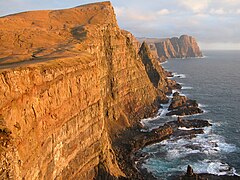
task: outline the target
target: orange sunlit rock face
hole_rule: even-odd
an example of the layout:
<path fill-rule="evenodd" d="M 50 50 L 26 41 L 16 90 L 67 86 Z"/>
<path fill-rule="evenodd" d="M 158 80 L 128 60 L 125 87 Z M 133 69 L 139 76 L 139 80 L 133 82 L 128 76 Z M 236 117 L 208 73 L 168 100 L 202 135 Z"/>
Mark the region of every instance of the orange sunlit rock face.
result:
<path fill-rule="evenodd" d="M 160 100 L 166 100 L 167 83 L 161 78 L 156 87 L 150 80 L 138 51 L 139 44 L 131 34 L 122 30 L 118 27 L 113 8 L 109 2 L 103 2 L 64 10 L 46 11 L 37 11 L 21 13 L 0 18 L 0 114 L 1 158 L 0 165 L 1 169 L 0 180 L 8 177 L 15 179 L 90 179 L 96 177 L 100 166 L 105 168 L 108 175 L 114 177 L 125 176 L 118 166 L 114 152 L 112 148 L 111 141 L 118 133 L 131 126 L 140 119 L 153 114 L 158 109 Z M 159 86 L 164 90 L 159 93 Z M 166 77 L 163 72 L 161 77 Z M 157 73 L 162 73 L 162 69 Z"/>

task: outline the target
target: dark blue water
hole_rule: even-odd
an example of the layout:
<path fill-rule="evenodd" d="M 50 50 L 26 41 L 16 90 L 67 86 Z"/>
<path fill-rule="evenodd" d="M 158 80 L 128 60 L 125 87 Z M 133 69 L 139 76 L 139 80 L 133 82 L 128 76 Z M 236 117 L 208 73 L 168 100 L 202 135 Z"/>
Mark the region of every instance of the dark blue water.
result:
<path fill-rule="evenodd" d="M 240 51 L 207 51 L 203 54 L 207 57 L 200 59 L 176 59 L 170 60 L 162 66 L 180 76 L 174 78 L 183 85 L 182 93 L 193 99 L 196 99 L 201 105 L 205 112 L 200 115 L 187 118 L 197 118 L 208 119 L 213 125 L 213 127 L 205 129 L 205 134 L 192 139 L 170 139 L 144 148 L 143 151 L 149 153 L 150 158 L 146 159 L 143 166 L 153 173 L 157 177 L 167 179 L 168 176 L 185 172 L 188 164 L 192 165 L 195 172 L 202 173 L 206 172 L 219 175 L 228 174 L 226 175 L 240 174 Z M 160 117 L 153 119 L 142 121 L 146 126 L 151 128 L 172 119 L 177 117 L 165 117 L 166 109 L 160 111 Z"/>

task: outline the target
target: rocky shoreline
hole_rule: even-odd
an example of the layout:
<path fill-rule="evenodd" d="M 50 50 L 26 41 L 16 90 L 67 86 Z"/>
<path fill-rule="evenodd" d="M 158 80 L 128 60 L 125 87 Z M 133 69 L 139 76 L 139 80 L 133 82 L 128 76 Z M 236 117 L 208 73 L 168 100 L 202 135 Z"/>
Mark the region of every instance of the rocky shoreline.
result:
<path fill-rule="evenodd" d="M 142 131 L 145 127 L 140 123 L 139 123 L 120 134 L 118 136 L 113 142 L 114 151 L 116 152 L 118 161 L 121 168 L 128 178 L 122 177 L 119 179 L 142 179 L 153 180 L 157 179 L 152 173 L 147 171 L 148 170 L 142 167 L 142 163 L 148 158 L 148 154 L 138 151 L 141 149 L 149 145 L 160 142 L 171 137 L 176 138 L 193 138 L 200 134 L 204 134 L 204 128 L 212 125 L 208 120 L 198 119 L 182 119 L 181 116 L 191 115 L 203 113 L 203 110 L 199 108 L 199 106 L 196 100 L 189 99 L 188 97 L 181 95 L 178 91 L 173 93 L 170 105 L 169 104 L 168 111 L 169 111 L 165 116 L 178 116 L 177 120 L 167 122 L 163 125 L 150 131 Z M 172 180 L 176 179 L 187 180 L 205 180 L 210 179 L 216 180 L 237 179 L 240 177 L 236 176 L 219 176 L 211 174 L 203 173 L 205 174 L 199 174 L 193 173 L 193 169 L 189 165 L 190 170 L 187 169 L 186 173 L 178 176 L 169 177 L 168 179 Z M 172 89 L 181 89 L 181 85 L 174 81 L 176 85 L 171 88 L 170 92 L 172 92 Z M 173 77 L 172 73 L 165 71 L 167 77 Z M 191 173 L 189 172 L 191 169 Z"/>
<path fill-rule="evenodd" d="M 203 128 L 211 125 L 207 120 L 203 120 L 199 119 L 190 120 L 178 118 L 178 120 L 174 121 L 166 122 L 163 126 L 159 126 L 159 127 L 149 132 L 143 132 L 141 124 L 138 124 L 132 128 L 129 129 L 119 136 L 113 143 L 115 148 L 114 149 L 117 155 L 120 166 L 126 174 L 129 179 L 156 179 L 150 173 L 146 173 L 146 169 L 141 169 L 141 163 L 144 159 L 145 154 L 142 154 L 139 150 L 144 147 L 161 141 L 166 139 L 172 136 L 180 138 L 184 136 L 189 136 L 189 138 L 193 138 L 198 134 L 203 134 L 204 132 Z M 184 128 L 192 128 L 192 130 L 183 130 L 178 128 Z"/>
<path fill-rule="evenodd" d="M 141 162 L 146 156 L 138 150 L 146 146 L 174 136 L 192 138 L 198 134 L 204 133 L 203 128 L 210 125 L 207 121 L 180 119 L 166 123 L 153 130 L 146 132 L 142 131 L 143 127 L 138 121 L 144 118 L 154 116 L 161 105 L 169 101 L 168 97 L 174 89 L 180 89 L 182 85 L 167 77 L 173 77 L 172 73 L 164 70 L 159 60 L 165 60 L 171 53 L 171 57 L 186 57 L 196 55 L 201 51 L 192 37 L 182 36 L 179 42 L 176 38 L 164 43 L 164 55 L 155 56 L 146 42 L 141 45 L 132 34 L 119 28 L 113 7 L 110 1 L 78 6 L 67 9 L 24 12 L 0 18 L 0 42 L 4 46 L 0 46 L 0 157 L 0 179 L 100 179 L 104 180 L 119 179 L 156 179 L 152 174 L 141 168 Z M 202 112 L 196 101 L 187 98 L 179 94 L 175 93 L 169 108 L 169 115 L 181 116 L 194 114 Z M 187 131 L 179 127 L 194 128 Z M 157 47 L 161 49 L 161 44 Z"/>
<path fill-rule="evenodd" d="M 113 145 L 120 167 L 125 173 L 127 177 L 121 177 L 120 179 L 156 180 L 152 173 L 147 171 L 148 170 L 142 167 L 142 163 L 148 158 L 147 154 L 140 151 L 139 150 L 147 146 L 155 143 L 160 142 L 171 137 L 176 138 L 193 138 L 200 134 L 204 134 L 204 128 L 213 125 L 209 121 L 201 119 L 195 119 L 189 120 L 178 117 L 178 119 L 174 121 L 167 122 L 163 125 L 150 131 L 146 132 L 142 131 L 144 127 L 139 123 L 135 126 L 126 130 L 125 132 L 121 134 L 113 141 Z M 239 179 L 239 176 L 219 176 L 211 174 L 203 173 L 205 174 L 195 174 L 197 173 L 189 174 L 188 173 L 178 176 L 169 177 L 170 180 L 180 179 L 183 180 L 205 180 L 209 179 L 216 180 Z M 186 130 L 183 129 L 186 128 Z"/>
<path fill-rule="evenodd" d="M 141 149 L 147 146 L 161 141 L 169 138 L 172 136 L 180 138 L 184 136 L 188 136 L 191 138 L 196 137 L 197 134 L 203 134 L 204 132 L 203 128 L 212 125 L 206 120 L 197 119 L 191 120 L 183 119 L 179 117 L 174 121 L 167 122 L 163 125 L 150 131 L 142 131 L 145 127 L 140 123 L 138 123 L 134 126 L 127 129 L 122 133 L 117 136 L 117 138 L 114 138 L 113 145 L 114 150 L 117 156 L 117 160 L 119 163 L 120 167 L 128 178 L 122 177 L 119 179 L 150 179 L 148 180 L 156 179 L 152 174 L 145 169 L 141 168 L 141 164 L 146 158 L 146 154 L 139 151 Z M 179 94 L 178 92 L 175 92 L 168 109 L 171 111 L 166 115 L 169 116 L 176 115 L 181 116 L 186 115 L 190 115 L 203 112 L 198 106 L 197 102 Z M 175 81 L 169 80 L 169 94 L 171 94 L 173 89 L 181 89 L 181 85 Z M 166 77 L 173 77 L 172 72 L 165 71 Z M 179 128 L 192 128 L 192 130 L 183 130 Z"/>

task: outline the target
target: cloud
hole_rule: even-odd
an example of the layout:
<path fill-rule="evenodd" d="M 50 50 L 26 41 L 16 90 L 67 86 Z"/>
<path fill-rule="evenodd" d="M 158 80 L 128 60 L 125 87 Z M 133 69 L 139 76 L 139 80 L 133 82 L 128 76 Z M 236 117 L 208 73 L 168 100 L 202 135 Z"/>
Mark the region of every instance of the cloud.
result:
<path fill-rule="evenodd" d="M 193 0 L 187 0 L 181 1 L 183 0 L 178 0 L 179 5 L 180 4 L 184 7 L 190 10 L 195 13 L 197 13 L 201 12 L 206 9 L 209 5 L 211 1 L 209 0 L 203 0 L 199 1 Z"/>
<path fill-rule="evenodd" d="M 220 9 L 212 9 L 210 10 L 210 14 L 219 15 L 223 15 L 229 13 L 227 12 L 222 8 L 218 8 Z"/>
<path fill-rule="evenodd" d="M 202 50 L 217 50 L 215 49 L 222 50 L 239 50 L 240 48 L 240 43 L 209 43 L 199 42 L 199 46 L 200 46 Z"/>
<path fill-rule="evenodd" d="M 117 16 L 123 16 L 124 14 L 124 9 L 126 8 L 120 7 L 116 7 L 114 8 L 115 10 L 115 14 L 116 12 Z"/>
<path fill-rule="evenodd" d="M 239 4 L 239 0 L 223 0 L 224 3 L 229 4 L 230 4 L 234 5 Z"/>
<path fill-rule="evenodd" d="M 182 34 L 187 34 L 195 36 L 203 44 L 218 48 L 217 44 L 226 44 L 230 47 L 240 43 L 239 28 L 240 30 L 240 0 L 167 0 L 154 0 L 150 1 L 138 0 L 121 0 L 123 1 L 115 0 L 111 0 L 111 2 L 114 6 L 118 21 L 120 27 L 130 31 L 136 36 L 155 37 L 167 37 L 178 36 Z M 60 0 L 11 0 L 0 0 L 0 15 L 19 12 L 22 11 L 38 9 L 47 9 L 66 8 L 102 0 Z"/>
<path fill-rule="evenodd" d="M 157 17 L 152 13 L 141 11 L 134 9 L 127 8 L 123 7 L 115 7 L 115 11 L 118 17 L 122 19 L 128 20 L 141 21 L 150 21 L 155 19 Z"/>
<path fill-rule="evenodd" d="M 240 15 L 240 9 L 228 9 L 228 10 L 221 8 L 217 9 L 212 9 L 208 12 L 212 15 L 220 15 L 221 16 L 226 15 L 226 16 L 230 15 L 234 16 L 235 15 Z"/>
<path fill-rule="evenodd" d="M 115 7 L 115 13 L 116 13 L 118 18 L 122 20 L 135 21 L 145 21 L 149 22 L 154 21 L 160 17 L 158 16 L 165 16 L 171 14 L 170 10 L 166 9 L 163 9 L 155 11 L 151 11 L 137 10 L 132 8 L 120 7 Z"/>
<path fill-rule="evenodd" d="M 157 10 L 157 15 L 167 15 L 171 13 L 168 9 L 162 9 L 158 11 Z"/>

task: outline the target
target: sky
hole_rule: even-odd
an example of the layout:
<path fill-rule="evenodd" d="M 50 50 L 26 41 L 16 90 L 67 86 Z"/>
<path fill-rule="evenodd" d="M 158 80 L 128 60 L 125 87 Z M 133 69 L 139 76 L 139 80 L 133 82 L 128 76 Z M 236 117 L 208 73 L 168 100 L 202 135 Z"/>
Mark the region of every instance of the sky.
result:
<path fill-rule="evenodd" d="M 118 22 L 120 27 L 133 33 L 137 37 L 155 37 L 160 38 L 180 36 L 180 35 L 185 34 L 190 35 L 195 37 L 199 43 L 201 48 L 205 50 L 219 49 L 234 50 L 240 50 L 240 0 L 147 0 L 112 0 L 111 2 L 114 7 Z M 57 9 L 68 8 L 88 3 L 97 2 L 99 0 L 0 0 L 0 16 L 24 11 L 44 9 Z"/>

